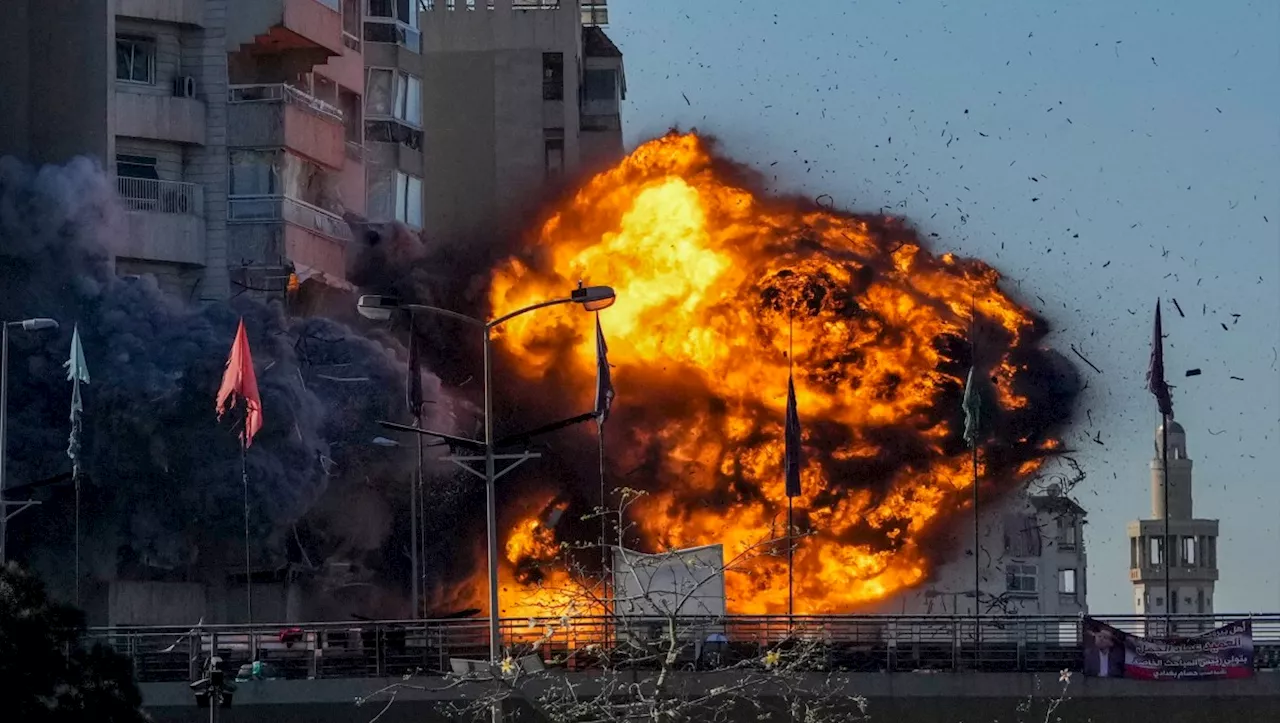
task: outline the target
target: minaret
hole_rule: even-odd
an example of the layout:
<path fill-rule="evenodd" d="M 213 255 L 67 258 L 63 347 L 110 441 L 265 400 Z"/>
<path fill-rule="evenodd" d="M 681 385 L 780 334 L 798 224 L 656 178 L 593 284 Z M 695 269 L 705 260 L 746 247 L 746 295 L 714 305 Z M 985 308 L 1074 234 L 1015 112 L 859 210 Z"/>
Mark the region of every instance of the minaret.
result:
<path fill-rule="evenodd" d="M 1170 418 L 1168 432 L 1168 528 L 1171 542 L 1164 544 L 1165 493 L 1161 443 L 1164 430 L 1158 425 L 1155 434 L 1155 455 L 1150 464 L 1152 509 L 1150 518 L 1128 523 L 1130 550 L 1130 576 L 1135 588 L 1135 608 L 1138 615 L 1162 616 L 1167 612 L 1173 614 L 1212 614 L 1215 582 L 1218 578 L 1217 557 L 1218 520 L 1196 519 L 1193 514 L 1192 462 L 1187 453 L 1185 429 Z M 1195 634 L 1212 628 L 1212 622 L 1200 623 L 1176 623 L 1173 632 L 1180 634 Z M 1165 550 L 1169 551 L 1169 583 L 1173 591 L 1172 597 L 1165 592 Z M 1163 625 L 1154 625 L 1150 632 L 1159 632 Z"/>

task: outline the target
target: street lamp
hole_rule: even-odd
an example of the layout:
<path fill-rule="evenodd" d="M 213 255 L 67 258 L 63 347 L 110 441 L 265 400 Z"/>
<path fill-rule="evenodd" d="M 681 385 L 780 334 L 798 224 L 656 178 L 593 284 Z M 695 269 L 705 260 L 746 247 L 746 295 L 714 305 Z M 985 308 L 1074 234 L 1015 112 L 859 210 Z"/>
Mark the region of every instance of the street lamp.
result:
<path fill-rule="evenodd" d="M 8 504 L 4 499 L 4 491 L 6 483 L 5 471 L 7 456 L 7 410 L 9 334 L 11 327 L 27 331 L 38 331 L 58 328 L 58 324 L 55 320 L 47 318 L 32 318 L 20 321 L 2 322 L 0 334 L 0 566 L 6 562 L 7 523 L 8 519 L 27 507 L 31 503 L 13 503 L 17 509 L 11 514 L 8 509 Z"/>
<path fill-rule="evenodd" d="M 361 296 L 357 303 L 357 310 L 363 317 L 376 321 L 386 321 L 398 310 L 414 313 L 421 312 L 452 318 L 479 328 L 483 331 L 483 365 L 484 437 L 482 445 L 484 450 L 484 476 L 486 491 L 490 648 L 490 661 L 501 660 L 500 620 L 498 594 L 498 548 L 495 483 L 496 477 L 492 416 L 492 359 L 491 346 L 492 330 L 509 320 L 529 312 L 551 306 L 573 303 L 581 305 L 585 311 L 597 311 L 611 306 L 616 300 L 616 292 L 609 286 L 584 286 L 581 282 L 568 296 L 536 303 L 487 321 L 437 307 L 403 303 L 397 297 L 372 295 Z M 514 463 L 503 472 L 513 468 Z"/>

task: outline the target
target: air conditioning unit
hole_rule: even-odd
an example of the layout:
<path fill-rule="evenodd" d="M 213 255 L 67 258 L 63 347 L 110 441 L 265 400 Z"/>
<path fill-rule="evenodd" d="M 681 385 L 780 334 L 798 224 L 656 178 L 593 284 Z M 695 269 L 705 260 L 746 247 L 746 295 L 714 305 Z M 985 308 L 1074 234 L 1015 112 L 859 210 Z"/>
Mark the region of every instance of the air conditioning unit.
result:
<path fill-rule="evenodd" d="M 173 95 L 176 97 L 194 99 L 196 94 L 196 82 L 194 76 L 178 76 L 174 78 L 173 89 Z"/>

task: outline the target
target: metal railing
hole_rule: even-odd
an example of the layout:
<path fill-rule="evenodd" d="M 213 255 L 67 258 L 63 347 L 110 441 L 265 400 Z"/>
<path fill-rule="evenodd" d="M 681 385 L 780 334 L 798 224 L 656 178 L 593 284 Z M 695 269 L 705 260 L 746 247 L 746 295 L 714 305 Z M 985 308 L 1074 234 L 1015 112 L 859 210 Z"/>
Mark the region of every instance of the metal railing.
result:
<path fill-rule="evenodd" d="M 734 616 L 716 619 L 680 619 L 678 666 L 691 670 L 752 663 L 776 646 L 805 641 L 814 645 L 813 669 L 873 672 L 949 671 L 1030 672 L 1079 671 L 1083 663 L 1080 616 L 983 617 L 887 616 Z M 92 628 L 87 643 L 104 643 L 129 657 L 141 682 L 196 680 L 206 658 L 216 653 L 231 672 L 256 659 L 268 663 L 284 678 L 380 677 L 419 673 L 428 675 L 448 673 L 456 662 L 488 659 L 488 628 L 485 619 L 288 624 L 239 626 Z M 502 640 L 513 656 L 538 655 L 550 665 L 567 671 L 588 670 L 597 666 L 599 645 L 612 648 L 625 639 L 628 649 L 662 649 L 665 621 L 586 617 L 567 619 L 503 620 Z M 1280 669 L 1280 614 L 1245 616 L 1174 616 L 1175 625 L 1182 631 L 1203 631 L 1247 616 L 1252 620 L 1256 668 Z M 1164 619 L 1105 615 L 1099 619 L 1129 633 L 1150 634 Z"/>
<path fill-rule="evenodd" d="M 271 84 L 233 85 L 229 87 L 229 103 L 235 104 L 250 103 L 288 103 L 324 118 L 343 122 L 343 113 L 341 109 L 287 83 Z"/>
<path fill-rule="evenodd" d="M 126 177 L 117 177 L 117 193 L 127 207 L 133 211 L 152 212 L 203 216 L 203 189 L 200 184 Z"/>
<path fill-rule="evenodd" d="M 241 195 L 228 197 L 228 221 L 240 223 L 271 222 L 288 222 L 341 241 L 349 240 L 350 235 L 348 226 L 339 215 L 297 199 L 282 195 Z"/>

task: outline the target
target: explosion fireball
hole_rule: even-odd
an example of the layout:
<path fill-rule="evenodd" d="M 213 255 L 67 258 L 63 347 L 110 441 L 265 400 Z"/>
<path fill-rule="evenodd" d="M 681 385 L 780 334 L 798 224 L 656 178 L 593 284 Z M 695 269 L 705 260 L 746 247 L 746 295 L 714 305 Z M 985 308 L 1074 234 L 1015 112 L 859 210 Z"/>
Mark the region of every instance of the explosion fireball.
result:
<path fill-rule="evenodd" d="M 492 276 L 491 303 L 497 313 L 556 295 L 579 279 L 615 286 L 619 302 L 602 315 L 618 396 L 607 428 L 610 476 L 651 492 L 629 513 L 644 548 L 724 543 L 727 556 L 785 533 L 786 503 L 782 470 L 784 409 L 789 364 L 793 367 L 805 443 L 802 496 L 796 499 L 796 528 L 809 533 L 795 551 L 796 613 L 847 613 L 924 581 L 936 563 L 961 551 L 944 549 L 946 527 L 972 503 L 970 455 L 963 442 L 960 398 L 966 371 L 975 363 L 983 396 L 981 478 L 983 495 L 1007 491 L 1039 468 L 1071 410 L 1076 388 L 1074 370 L 1059 356 L 1037 346 L 1046 331 L 1043 322 L 1000 290 L 998 272 L 981 261 L 930 255 L 910 228 L 891 218 L 855 216 L 811 203 L 757 194 L 741 169 L 716 156 L 709 142 L 695 134 L 672 134 L 645 143 L 615 167 L 590 179 L 544 223 L 532 254 L 504 263 Z M 593 330 L 580 312 L 563 310 L 514 320 L 502 329 L 502 346 L 529 381 L 575 378 L 587 400 L 595 363 Z M 726 576 L 729 610 L 745 614 L 787 611 L 786 556 L 765 556 Z M 529 518 L 507 533 L 504 614 L 523 607 L 513 586 L 531 588 L 518 570 L 555 550 L 554 533 Z"/>

